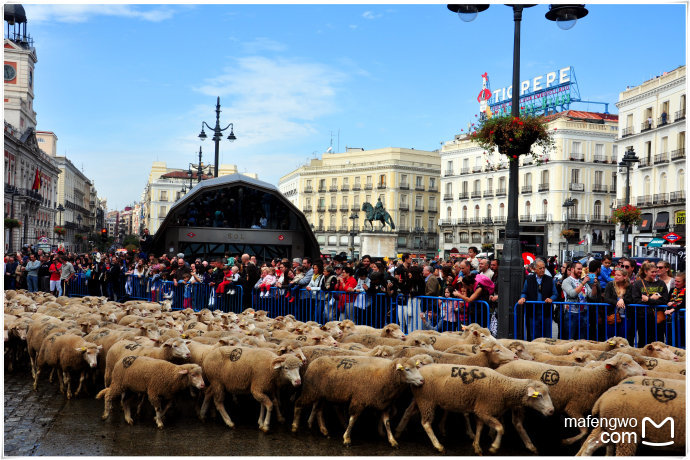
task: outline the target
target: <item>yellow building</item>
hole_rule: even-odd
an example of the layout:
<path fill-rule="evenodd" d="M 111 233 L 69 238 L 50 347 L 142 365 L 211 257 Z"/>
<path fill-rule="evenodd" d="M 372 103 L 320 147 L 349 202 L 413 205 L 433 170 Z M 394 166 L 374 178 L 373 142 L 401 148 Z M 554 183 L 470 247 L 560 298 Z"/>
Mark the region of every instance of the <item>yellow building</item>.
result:
<path fill-rule="evenodd" d="M 441 166 L 439 152 L 389 147 L 375 150 L 366 150 L 359 148 L 347 148 L 343 153 L 324 153 L 320 159 L 313 159 L 309 163 L 280 178 L 278 189 L 303 212 L 313 227 L 322 253 L 333 255 L 342 252 L 351 253 L 352 242 L 350 232 L 357 234 L 371 228 L 362 209 L 363 203 L 367 202 L 374 206 L 379 198 L 395 224 L 397 237 L 397 252 L 421 253 L 433 258 L 437 253 L 437 223 L 439 208 L 439 182 Z M 359 236 L 354 235 L 354 256 L 359 256 Z M 380 222 L 373 222 L 374 230 L 381 227 Z"/>

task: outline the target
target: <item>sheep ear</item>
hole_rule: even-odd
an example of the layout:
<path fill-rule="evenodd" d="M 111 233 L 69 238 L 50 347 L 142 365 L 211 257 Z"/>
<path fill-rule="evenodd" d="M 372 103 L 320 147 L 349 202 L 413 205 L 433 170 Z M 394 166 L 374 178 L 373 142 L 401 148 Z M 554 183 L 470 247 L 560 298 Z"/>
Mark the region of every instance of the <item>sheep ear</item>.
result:
<path fill-rule="evenodd" d="M 401 364 L 397 364 L 396 369 L 401 371 L 404 370 L 404 366 Z"/>
<path fill-rule="evenodd" d="M 186 340 L 184 341 L 186 345 L 190 344 L 191 342 L 191 340 Z"/>
<path fill-rule="evenodd" d="M 491 349 L 489 348 L 480 348 L 479 351 L 482 352 L 487 353 L 491 351 Z"/>
<path fill-rule="evenodd" d="M 184 375 L 189 373 L 188 369 L 181 369 L 179 372 L 180 375 Z"/>
<path fill-rule="evenodd" d="M 101 351 L 102 349 L 102 345 L 98 345 L 97 347 L 97 351 Z"/>
<path fill-rule="evenodd" d="M 473 335 L 477 336 L 479 335 L 478 331 L 475 330 L 471 332 L 473 332 Z"/>
<path fill-rule="evenodd" d="M 321 330 L 326 331 L 329 329 L 324 325 L 320 327 Z"/>
<path fill-rule="evenodd" d="M 607 370 L 612 370 L 617 367 L 615 365 L 610 363 L 606 363 L 605 366 Z"/>
<path fill-rule="evenodd" d="M 647 344 L 645 348 L 650 351 L 653 351 L 654 350 L 654 346 L 651 344 Z"/>
<path fill-rule="evenodd" d="M 76 346 L 75 351 L 79 352 L 83 352 L 87 349 L 84 347 L 77 347 Z"/>
<path fill-rule="evenodd" d="M 284 357 L 286 356 L 280 356 L 282 357 L 275 358 L 272 363 L 272 365 L 273 369 L 277 369 L 281 368 L 286 358 Z"/>
<path fill-rule="evenodd" d="M 161 345 L 164 347 L 171 347 L 174 339 L 169 339 L 164 343 Z"/>

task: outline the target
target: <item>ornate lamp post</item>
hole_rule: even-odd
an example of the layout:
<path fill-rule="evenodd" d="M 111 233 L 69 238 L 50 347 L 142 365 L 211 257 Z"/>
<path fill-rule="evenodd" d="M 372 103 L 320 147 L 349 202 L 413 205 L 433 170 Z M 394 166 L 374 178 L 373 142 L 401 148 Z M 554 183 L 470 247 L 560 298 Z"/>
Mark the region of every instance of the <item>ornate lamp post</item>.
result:
<path fill-rule="evenodd" d="M 576 201 L 571 198 L 567 198 L 563 204 L 562 206 L 567 209 L 566 210 L 566 229 L 569 229 L 569 209 L 576 206 Z M 569 252 L 569 240 L 570 239 L 566 238 L 566 242 L 565 257 L 563 258 L 564 262 L 568 256 Z"/>
<path fill-rule="evenodd" d="M 508 201 L 508 212 L 503 253 L 503 259 L 500 266 L 499 280 L 500 286 L 498 321 L 498 337 L 503 338 L 510 337 L 510 325 L 511 311 L 515 301 L 520 297 L 523 277 L 523 262 L 521 254 L 519 238 L 518 203 L 519 190 L 518 185 L 519 178 L 518 173 L 519 168 L 518 161 L 510 161 Z M 523 9 L 535 5 L 506 5 L 512 8 L 514 20 L 514 42 L 513 53 L 512 98 L 511 117 L 519 117 L 520 59 L 520 27 Z M 576 20 L 583 17 L 588 13 L 583 5 L 551 5 L 545 18 L 558 22 L 560 27 L 568 21 Z M 490 5 L 465 5 L 449 4 L 448 9 L 453 12 L 457 13 L 463 21 L 468 22 L 473 20 L 479 12 L 486 10 Z"/>
<path fill-rule="evenodd" d="M 627 207 L 630 203 L 630 170 L 633 166 L 633 164 L 640 161 L 636 155 L 633 148 L 631 146 L 630 149 L 626 151 L 622 159 L 619 163 L 621 170 L 625 167 L 626 175 L 625 204 Z M 628 239 L 629 225 L 626 221 L 624 225 L 623 234 L 623 255 L 630 258 L 631 252 L 628 246 Z"/>
<path fill-rule="evenodd" d="M 356 235 L 356 228 L 355 223 L 359 218 L 359 216 L 357 212 L 352 212 L 349 218 L 352 222 L 352 229 L 350 233 L 350 245 L 351 259 L 355 260 L 354 253 L 355 248 L 354 239 Z M 313 223 L 312 226 L 313 228 Z"/>
<path fill-rule="evenodd" d="M 76 218 L 77 220 L 78 225 L 77 230 L 78 233 L 81 234 L 81 228 L 82 218 L 81 214 L 78 214 Z M 81 240 L 77 242 L 77 252 L 80 252 L 81 250 Z"/>
<path fill-rule="evenodd" d="M 213 131 L 213 140 L 215 144 L 215 158 L 214 177 L 218 177 L 219 157 L 219 144 L 222 137 L 222 132 L 230 128 L 230 133 L 227 138 L 231 142 L 237 139 L 234 133 L 234 127 L 232 122 L 226 127 L 221 129 L 219 120 L 220 112 L 221 112 L 220 107 L 219 97 L 217 98 L 216 113 L 216 122 L 213 128 L 202 120 L 202 130 L 198 137 L 203 141 L 207 138 L 207 136 L 204 130 L 204 125 Z"/>

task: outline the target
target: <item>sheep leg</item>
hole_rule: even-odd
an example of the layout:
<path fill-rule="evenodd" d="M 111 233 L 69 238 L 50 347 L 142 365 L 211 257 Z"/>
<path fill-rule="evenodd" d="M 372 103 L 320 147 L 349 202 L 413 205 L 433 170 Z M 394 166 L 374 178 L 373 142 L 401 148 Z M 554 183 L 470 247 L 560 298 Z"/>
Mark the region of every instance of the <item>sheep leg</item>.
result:
<path fill-rule="evenodd" d="M 389 442 L 393 448 L 398 448 L 398 444 L 393 435 L 391 431 L 390 422 L 390 415 L 388 410 L 385 410 L 382 415 L 382 419 L 387 435 Z"/>
<path fill-rule="evenodd" d="M 471 423 L 470 414 L 468 413 L 463 413 L 464 419 L 465 417 L 466 429 L 466 433 L 470 439 L 473 439 L 474 435 L 474 434 L 471 427 Z"/>
<path fill-rule="evenodd" d="M 66 385 L 66 395 L 67 399 L 71 399 L 72 395 L 71 388 L 71 376 L 69 371 L 64 371 L 63 374 L 63 380 L 65 381 Z"/>
<path fill-rule="evenodd" d="M 34 357 L 29 352 L 30 364 L 32 376 L 34 378 L 35 378 L 36 370 L 36 361 Z"/>
<path fill-rule="evenodd" d="M 64 380 L 62 377 L 62 372 L 58 372 L 58 382 L 60 385 L 60 393 L 64 393 L 65 391 L 65 385 Z"/>
<path fill-rule="evenodd" d="M 266 409 L 265 411 L 265 407 L 262 403 L 260 406 L 260 413 L 258 421 L 259 428 L 261 428 L 263 426 L 263 422 L 265 415 Z"/>
<path fill-rule="evenodd" d="M 172 407 L 173 401 L 174 400 L 170 400 L 166 405 L 164 409 L 163 408 L 162 416 L 165 416 L 168 410 Z"/>
<path fill-rule="evenodd" d="M 283 423 L 285 422 L 285 419 L 280 410 L 280 402 L 278 396 L 273 397 L 273 403 L 276 415 L 278 422 L 282 424 Z"/>
<path fill-rule="evenodd" d="M 235 426 L 230 417 L 226 411 L 224 405 L 224 391 L 215 391 L 214 394 L 214 400 L 215 406 L 221 416 L 226 424 L 231 428 Z"/>
<path fill-rule="evenodd" d="M 260 415 L 259 423 L 259 427 L 262 431 L 267 432 L 269 431 L 270 421 L 273 404 L 270 397 L 262 392 L 256 390 L 251 393 L 257 401 L 262 405 L 262 410 L 265 408 L 266 413 L 264 419 Z"/>
<path fill-rule="evenodd" d="M 538 454 L 537 450 L 527 433 L 523 425 L 524 413 L 523 409 L 518 408 L 512 410 L 512 421 L 515 428 L 518 433 L 523 441 L 526 448 L 535 454 Z"/>
<path fill-rule="evenodd" d="M 293 417 L 293 421 L 292 425 L 291 430 L 294 434 L 298 429 L 300 420 L 300 418 L 302 407 L 296 402 L 294 409 Z"/>
<path fill-rule="evenodd" d="M 589 435 L 583 443 L 576 456 L 592 456 L 594 452 L 598 450 L 602 446 L 602 442 L 601 437 L 602 431 L 601 427 L 596 427 Z M 607 455 L 609 455 L 609 447 L 613 447 L 610 443 L 607 447 Z"/>
<path fill-rule="evenodd" d="M 357 407 L 352 407 L 351 405 L 350 412 L 350 416 L 348 425 L 346 430 L 343 436 L 343 442 L 346 447 L 351 446 L 351 432 L 356 421 L 361 412 L 361 408 Z"/>
<path fill-rule="evenodd" d="M 433 430 L 432 425 L 435 414 L 435 407 L 431 405 L 424 405 L 424 408 L 420 408 L 414 399 L 412 403 L 408 408 L 403 416 L 404 419 L 408 414 L 411 408 L 415 408 L 419 409 L 422 427 L 423 427 L 434 447 L 436 449 L 441 453 L 445 453 L 445 448 L 438 440 Z"/>
<path fill-rule="evenodd" d="M 161 406 L 161 398 L 156 395 L 149 394 L 149 400 L 153 407 L 155 411 L 155 415 L 154 419 L 158 428 L 161 429 L 163 428 L 163 418 Z"/>
<path fill-rule="evenodd" d="M 579 427 L 580 433 L 570 438 L 565 439 L 561 441 L 561 445 L 570 445 L 583 438 L 587 435 L 588 431 L 587 427 L 581 426 L 583 427 Z M 581 413 L 573 411 L 569 411 L 566 407 L 566 414 L 574 419 L 579 419 L 583 417 Z"/>
<path fill-rule="evenodd" d="M 53 383 L 56 370 L 56 368 L 52 368 L 51 371 L 51 373 L 49 375 L 49 383 Z"/>
<path fill-rule="evenodd" d="M 482 455 L 482 450 L 480 446 L 480 437 L 482 429 L 484 424 L 484 420 L 477 416 L 476 426 L 476 430 L 474 438 L 473 445 L 474 450 L 476 455 Z"/>
<path fill-rule="evenodd" d="M 34 377 L 34 382 L 33 387 L 34 391 L 37 391 L 37 385 L 40 374 L 41 369 L 37 365 L 36 371 Z"/>
<path fill-rule="evenodd" d="M 140 415 L 143 404 L 146 398 L 147 397 L 143 394 L 141 395 L 140 395 L 138 404 L 137 405 L 137 409 L 136 413 L 138 417 Z"/>
<path fill-rule="evenodd" d="M 308 427 L 311 429 L 313 425 L 314 418 L 316 417 L 318 405 L 318 402 L 316 402 L 312 405 L 312 409 L 310 415 L 308 419 Z"/>
<path fill-rule="evenodd" d="M 504 434 L 504 430 L 503 426 L 499 420 L 493 417 L 487 416 L 486 424 L 490 426 L 496 431 L 496 435 L 494 440 L 489 450 L 489 452 L 493 454 L 496 453 L 500 446 L 503 434 Z"/>
<path fill-rule="evenodd" d="M 86 375 L 85 371 L 82 371 L 80 375 L 79 384 L 75 393 L 74 394 L 75 397 L 79 394 L 82 388 L 84 380 L 85 380 L 86 376 Z"/>
<path fill-rule="evenodd" d="M 317 413 L 317 415 L 319 426 L 321 432 L 324 436 L 329 437 L 328 431 L 326 426 L 325 421 L 323 414 L 323 406 L 319 406 Z"/>
<path fill-rule="evenodd" d="M 203 421 L 205 420 L 206 415 L 209 405 L 213 393 L 209 387 L 208 389 L 206 389 L 203 402 L 199 412 L 199 419 Z"/>
<path fill-rule="evenodd" d="M 134 423 L 133 419 L 131 415 L 132 408 L 131 404 L 133 400 L 136 396 L 129 396 L 131 397 L 125 399 L 122 403 L 122 406 L 124 414 L 125 421 L 130 425 Z"/>
<path fill-rule="evenodd" d="M 402 434 L 406 427 L 409 422 L 410 418 L 415 414 L 419 412 L 415 400 L 413 400 L 407 408 L 402 417 L 396 428 L 395 436 L 398 437 Z"/>
<path fill-rule="evenodd" d="M 441 418 L 439 421 L 438 426 L 441 436 L 445 437 L 446 435 L 446 422 L 448 415 L 448 411 L 444 410 Z"/>

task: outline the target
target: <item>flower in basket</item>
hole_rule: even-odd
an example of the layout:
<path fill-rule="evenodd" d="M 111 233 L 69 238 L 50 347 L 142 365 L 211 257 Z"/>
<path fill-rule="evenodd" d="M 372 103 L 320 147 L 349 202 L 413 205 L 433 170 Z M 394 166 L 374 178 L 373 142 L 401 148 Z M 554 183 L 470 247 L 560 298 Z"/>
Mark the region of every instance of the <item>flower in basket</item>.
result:
<path fill-rule="evenodd" d="M 620 223 L 626 225 L 639 225 L 641 222 L 641 213 L 640 209 L 634 206 L 630 205 L 626 205 L 618 208 L 613 211 L 613 215 L 612 219 L 614 223 Z"/>
<path fill-rule="evenodd" d="M 560 234 L 564 239 L 568 240 L 572 239 L 575 235 L 575 231 L 571 229 L 563 229 Z"/>
<path fill-rule="evenodd" d="M 21 222 L 19 220 L 11 218 L 5 218 L 4 221 L 4 227 L 8 229 L 16 228 L 21 226 Z"/>
<path fill-rule="evenodd" d="M 59 235 L 64 235 L 66 232 L 65 228 L 61 226 L 55 226 L 53 230 L 54 232 L 55 233 Z"/>
<path fill-rule="evenodd" d="M 556 147 L 551 133 L 547 128 L 545 117 L 526 115 L 521 117 L 503 116 L 496 116 L 482 120 L 471 138 L 484 149 L 490 152 L 496 151 L 507 156 L 511 161 L 516 160 L 521 155 L 532 155 L 537 165 L 542 164 L 541 156 Z"/>

